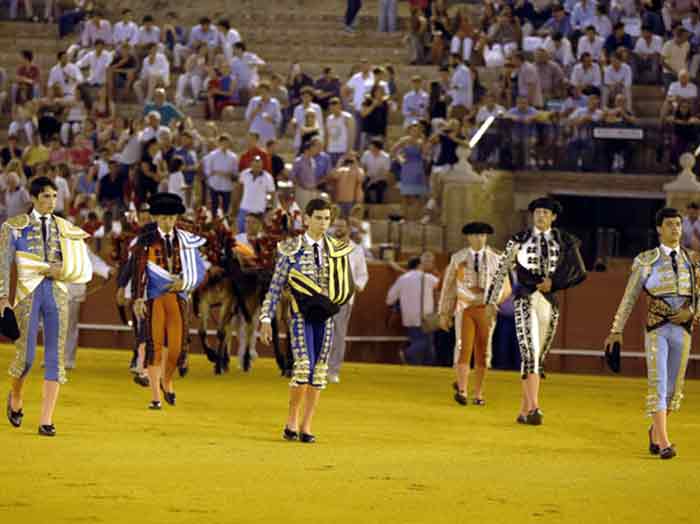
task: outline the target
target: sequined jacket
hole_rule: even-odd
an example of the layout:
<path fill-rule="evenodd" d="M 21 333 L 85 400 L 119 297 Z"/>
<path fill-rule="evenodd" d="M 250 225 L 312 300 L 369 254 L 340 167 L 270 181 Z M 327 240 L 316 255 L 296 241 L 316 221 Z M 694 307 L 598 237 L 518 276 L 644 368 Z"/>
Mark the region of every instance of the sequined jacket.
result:
<path fill-rule="evenodd" d="M 683 304 L 696 314 L 697 310 L 698 294 L 696 274 L 696 266 L 686 249 L 680 248 L 681 258 L 678 265 L 678 276 L 674 272 L 671 259 L 661 248 L 657 247 L 639 254 L 634 260 L 631 273 L 625 291 L 614 318 L 611 332 L 622 333 L 640 294 L 643 289 L 650 297 L 647 314 L 647 330 L 653 330 L 667 323 L 667 316 L 674 314 L 677 304 Z"/>
<path fill-rule="evenodd" d="M 539 256 L 533 248 L 534 235 L 531 229 L 517 234 L 508 242 L 502 255 L 492 283 L 487 292 L 485 300 L 487 304 L 496 304 L 500 296 L 504 285 L 511 271 L 515 271 L 517 283 L 515 290 L 515 295 L 528 295 L 536 292 L 536 287 L 546 277 L 550 278 L 552 282 L 551 291 L 543 295 L 550 303 L 556 304 L 555 292 L 577 286 L 586 279 L 586 270 L 578 247 L 580 242 L 576 237 L 560 229 L 552 228 L 549 242 L 550 254 L 550 265 L 546 270 L 547 274 L 543 275 L 539 269 Z"/>
<path fill-rule="evenodd" d="M 354 290 L 348 256 L 352 249 L 352 245 L 338 240 L 328 235 L 324 236 L 325 247 L 321 267 L 316 264 L 312 247 L 304 241 L 302 235 L 291 238 L 277 244 L 278 254 L 274 272 L 269 288 L 262 305 L 260 316 L 260 321 L 268 321 L 274 317 L 277 305 L 285 288 L 290 287 L 290 280 L 294 274 L 301 279 L 307 279 L 313 285 L 318 286 L 318 292 L 328 296 L 333 303 L 343 304 L 351 298 Z M 299 310 L 292 295 L 292 314 L 299 314 Z"/>

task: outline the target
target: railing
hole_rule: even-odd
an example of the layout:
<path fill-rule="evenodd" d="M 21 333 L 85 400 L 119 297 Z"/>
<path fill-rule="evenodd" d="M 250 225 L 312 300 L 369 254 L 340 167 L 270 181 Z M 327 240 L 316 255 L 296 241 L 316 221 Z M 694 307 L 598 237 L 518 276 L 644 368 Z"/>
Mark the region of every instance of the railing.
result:
<path fill-rule="evenodd" d="M 537 120 L 530 123 L 519 122 L 502 117 L 497 119 L 472 152 L 471 162 L 476 166 L 514 170 L 542 170 L 608 172 L 617 172 L 641 174 L 662 174 L 678 172 L 677 162 L 682 153 L 695 149 L 700 143 L 700 126 L 689 126 L 689 132 L 678 132 L 672 124 L 648 123 L 638 125 L 597 123 L 574 126 L 554 116 L 547 120 Z"/>

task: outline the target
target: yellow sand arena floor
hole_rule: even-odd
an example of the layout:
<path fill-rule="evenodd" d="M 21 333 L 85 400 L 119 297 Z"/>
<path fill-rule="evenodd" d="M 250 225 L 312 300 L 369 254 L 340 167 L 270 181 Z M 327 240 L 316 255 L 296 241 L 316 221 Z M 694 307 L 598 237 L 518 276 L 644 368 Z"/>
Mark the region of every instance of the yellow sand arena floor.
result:
<path fill-rule="evenodd" d="M 351 364 L 345 367 L 341 383 L 324 392 L 314 430 L 320 440 L 315 446 L 285 442 L 279 439 L 286 412 L 286 387 L 270 360 L 259 361 L 250 376 L 236 371 L 216 378 L 202 356 L 193 356 L 190 376 L 177 382 L 178 406 L 159 412 L 147 411 L 148 392 L 129 381 L 126 352 L 80 350 L 79 366 L 63 391 L 55 423 L 60 436 L 53 439 L 37 437 L 41 369 L 35 368 L 28 385 L 23 428 L 13 430 L 4 418 L 6 387 L 1 388 L 3 412 L 0 428 L 0 524 L 59 523 L 335 523 L 521 523 L 525 522 L 580 523 L 698 523 L 697 497 L 700 492 L 700 382 L 689 382 L 683 411 L 675 418 L 672 435 L 680 454 L 675 460 L 665 462 L 646 454 L 646 420 L 641 412 L 645 383 L 641 380 L 565 375 L 550 375 L 544 387 L 545 426 L 538 428 L 515 425 L 519 386 L 516 373 L 493 372 L 488 378 L 488 407 L 460 407 L 451 399 L 451 370 Z M 0 348 L 0 367 L 5 369 L 12 353 L 8 346 Z"/>

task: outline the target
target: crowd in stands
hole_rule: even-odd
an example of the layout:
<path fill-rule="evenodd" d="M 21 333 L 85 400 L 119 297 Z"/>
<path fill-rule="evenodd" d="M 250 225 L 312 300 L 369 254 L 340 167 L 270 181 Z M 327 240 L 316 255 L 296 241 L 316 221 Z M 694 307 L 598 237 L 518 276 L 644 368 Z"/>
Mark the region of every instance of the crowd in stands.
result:
<path fill-rule="evenodd" d="M 207 204 L 215 213 L 230 214 L 232 226 L 244 231 L 247 213 L 263 213 L 275 202 L 278 183 L 293 183 L 298 206 L 325 192 L 347 216 L 363 218 L 362 204 L 383 203 L 397 185 L 407 215 L 410 209 L 425 209 L 425 222 L 439 209 L 443 176 L 467 158 L 467 141 L 490 116 L 496 120 L 470 155 L 474 165 L 521 169 L 628 170 L 638 141 L 594 138 L 595 129 L 652 132 L 648 120 L 635 115 L 634 85 L 664 86 L 667 95 L 655 124 L 664 131 L 659 153 L 671 152 L 671 162 L 698 145 L 697 88 L 695 82 L 700 66 L 700 20 L 696 1 L 569 0 L 562 5 L 545 0 L 487 1 L 477 18 L 474 5 L 447 8 L 445 1 L 411 0 L 411 16 L 405 29 L 411 64 L 423 65 L 403 93 L 399 68 L 362 59 L 344 79 L 327 66 L 316 79 L 299 62 L 291 63 L 286 77 L 274 72 L 226 19 L 201 18 L 198 24 L 186 28 L 174 11 L 135 19 L 129 8 L 111 20 L 89 2 L 76 1 L 74 8 L 60 10 L 51 2 L 46 3 L 46 21 L 56 20 L 65 45 L 48 71 L 41 71 L 32 49 L 20 50 L 21 62 L 14 73 L 3 72 L 2 102 L 11 116 L 7 141 L 0 153 L 3 174 L 0 184 L 3 220 L 28 206 L 26 183 L 34 176 L 46 174 L 59 183 L 59 211 L 81 223 L 103 223 L 139 209 L 152 193 L 165 189 L 182 195 L 191 211 Z M 398 30 L 393 2 L 380 2 L 385 10 L 379 31 Z M 247 141 L 241 145 L 227 130 L 244 117 Z M 29 0 L 21 3 L 29 19 L 36 17 Z M 389 129 L 400 122 L 401 136 L 391 136 Z"/>

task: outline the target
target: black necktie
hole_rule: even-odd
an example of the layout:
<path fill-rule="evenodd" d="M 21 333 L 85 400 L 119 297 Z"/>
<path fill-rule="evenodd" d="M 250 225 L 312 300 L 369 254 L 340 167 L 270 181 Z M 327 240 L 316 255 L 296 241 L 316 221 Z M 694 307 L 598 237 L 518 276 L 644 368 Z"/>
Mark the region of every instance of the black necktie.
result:
<path fill-rule="evenodd" d="M 169 262 L 172 256 L 172 251 L 173 251 L 172 247 L 171 236 L 172 235 L 169 234 L 165 235 L 166 256 Z"/>
<path fill-rule="evenodd" d="M 540 269 L 542 276 L 547 276 L 548 274 L 549 257 L 548 248 L 548 243 L 545 237 L 544 232 L 540 236 Z"/>
<path fill-rule="evenodd" d="M 477 251 L 474 256 L 474 270 L 476 274 L 478 281 L 479 267 L 479 254 Z"/>
<path fill-rule="evenodd" d="M 49 261 L 48 254 L 48 227 L 47 222 L 48 216 L 40 216 L 41 224 L 41 229 L 43 245 L 44 255 L 44 261 Z"/>
<path fill-rule="evenodd" d="M 322 266 L 321 265 L 321 260 L 319 247 L 320 246 L 316 243 L 313 244 L 314 254 L 314 259 L 317 266 L 318 267 Z"/>
<path fill-rule="evenodd" d="M 678 271 L 677 254 L 675 250 L 670 252 L 671 263 L 675 276 L 678 277 Z"/>
<path fill-rule="evenodd" d="M 286 233 L 287 232 L 289 231 L 289 218 L 287 214 L 286 213 L 282 215 L 281 227 L 282 231 Z"/>

